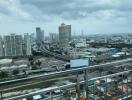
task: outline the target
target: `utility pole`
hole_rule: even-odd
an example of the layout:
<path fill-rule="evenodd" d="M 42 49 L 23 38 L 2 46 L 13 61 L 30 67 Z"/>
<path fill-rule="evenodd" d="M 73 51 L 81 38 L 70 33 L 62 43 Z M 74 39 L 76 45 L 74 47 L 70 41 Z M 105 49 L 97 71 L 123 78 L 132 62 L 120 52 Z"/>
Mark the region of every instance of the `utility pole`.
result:
<path fill-rule="evenodd" d="M 88 73 L 86 69 L 85 71 L 84 78 L 85 82 L 85 86 L 86 94 L 86 100 L 88 100 L 88 93 L 89 95 L 88 91 L 89 93 L 88 86 Z"/>
<path fill-rule="evenodd" d="M 77 94 L 77 100 L 81 99 L 80 98 L 80 91 L 79 78 L 79 74 L 77 74 L 77 84 L 76 88 Z"/>
<path fill-rule="evenodd" d="M 3 98 L 2 91 L 0 91 L 0 100 L 4 99 Z"/>

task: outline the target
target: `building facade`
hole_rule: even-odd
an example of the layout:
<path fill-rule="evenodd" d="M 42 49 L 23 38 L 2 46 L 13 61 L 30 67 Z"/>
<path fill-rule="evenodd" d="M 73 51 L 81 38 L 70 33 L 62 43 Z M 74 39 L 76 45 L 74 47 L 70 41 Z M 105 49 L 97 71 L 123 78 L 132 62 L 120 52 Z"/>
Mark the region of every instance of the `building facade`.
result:
<path fill-rule="evenodd" d="M 39 28 L 41 27 L 37 27 L 36 30 L 36 43 L 37 45 L 41 45 L 41 44 L 44 40 L 44 31 Z"/>
<path fill-rule="evenodd" d="M 22 35 L 18 35 L 12 34 L 10 35 L 4 36 L 4 46 L 5 56 L 22 56 L 23 54 L 22 46 L 23 40 L 22 39 Z"/>
<path fill-rule="evenodd" d="M 3 40 L 1 36 L 0 37 L 0 57 L 4 56 L 3 53 L 4 53 L 3 50 Z"/>
<path fill-rule="evenodd" d="M 25 33 L 24 36 L 24 45 L 23 49 L 24 51 L 24 55 L 30 56 L 31 54 L 32 56 L 31 45 L 31 36 L 27 33 Z"/>
<path fill-rule="evenodd" d="M 54 43 L 58 42 L 58 34 L 54 33 L 49 33 L 50 37 L 49 35 L 49 41 L 50 43 Z"/>
<path fill-rule="evenodd" d="M 68 46 L 69 48 L 69 43 L 71 39 L 71 25 L 65 25 L 63 22 L 60 27 L 59 25 L 59 39 L 60 47 L 64 49 L 65 50 L 67 50 Z"/>
<path fill-rule="evenodd" d="M 12 46 L 10 45 L 12 45 L 11 41 L 11 37 L 8 35 L 9 36 L 4 36 L 4 46 L 5 56 L 12 56 Z"/>

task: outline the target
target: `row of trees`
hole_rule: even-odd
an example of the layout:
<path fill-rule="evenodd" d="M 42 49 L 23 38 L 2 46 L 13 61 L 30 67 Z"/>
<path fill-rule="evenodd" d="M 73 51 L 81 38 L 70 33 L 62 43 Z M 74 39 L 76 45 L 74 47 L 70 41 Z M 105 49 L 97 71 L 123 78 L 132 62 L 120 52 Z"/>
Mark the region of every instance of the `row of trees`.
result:
<path fill-rule="evenodd" d="M 0 71 L 0 79 L 7 78 L 9 76 L 9 72 L 7 71 Z M 19 74 L 19 70 L 15 69 L 17 70 L 13 70 L 12 73 L 14 75 L 15 75 Z"/>
<path fill-rule="evenodd" d="M 93 47 L 103 47 L 101 46 L 106 47 L 108 47 L 121 49 L 125 47 L 126 48 L 127 47 L 128 48 L 132 48 L 132 45 L 130 44 L 120 43 L 116 44 L 106 43 L 90 43 L 90 46 Z"/>
<path fill-rule="evenodd" d="M 1 71 L 0 74 L 0 79 L 5 78 L 9 77 L 8 76 L 8 72 L 4 71 Z"/>

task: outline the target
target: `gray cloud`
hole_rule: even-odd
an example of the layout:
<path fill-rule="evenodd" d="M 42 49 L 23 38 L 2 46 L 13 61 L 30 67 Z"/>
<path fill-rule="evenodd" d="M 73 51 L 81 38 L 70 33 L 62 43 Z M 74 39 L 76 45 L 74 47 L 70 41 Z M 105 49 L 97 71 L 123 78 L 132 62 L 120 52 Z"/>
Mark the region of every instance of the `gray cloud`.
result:
<path fill-rule="evenodd" d="M 13 24 L 15 24 L 20 22 L 26 22 L 30 25 L 40 23 L 42 24 L 44 22 L 49 24 L 46 25 L 49 25 L 52 21 L 52 23 L 56 23 L 61 21 L 63 20 L 72 23 L 74 23 L 80 27 L 84 25 L 83 22 L 91 22 L 93 26 L 97 26 L 98 25 L 104 27 L 107 23 L 109 24 L 108 27 L 116 25 L 115 26 L 119 23 L 121 23 L 118 25 L 125 23 L 126 27 L 128 24 L 129 26 L 132 19 L 132 0 L 0 0 L 0 15 L 4 15 L 4 17 L 2 16 L 0 16 L 0 23 L 2 19 L 2 21 L 6 21 L 7 19 L 10 21 L 14 20 L 17 22 Z M 88 26 L 87 24 L 84 26 Z"/>
<path fill-rule="evenodd" d="M 98 13 L 103 12 L 103 11 L 106 12 L 106 10 L 110 12 L 111 14 L 116 14 L 112 16 L 114 16 L 118 17 L 118 15 L 120 15 L 129 11 L 130 12 L 132 12 L 132 5 L 131 7 L 132 2 L 129 0 L 20 0 L 20 2 L 24 9 L 26 9 L 28 12 L 35 16 L 50 16 L 50 15 L 54 16 L 58 16 L 65 19 L 71 19 L 73 20 L 81 18 L 88 17 L 89 14 L 94 14 L 95 17 L 95 12 L 98 16 Z M 118 13 L 117 14 L 115 13 L 111 13 L 111 10 L 112 10 Z M 31 9 L 34 10 L 35 8 L 36 12 L 31 13 L 32 12 Z M 105 15 L 101 16 L 103 17 L 104 16 L 105 18 Z"/>
<path fill-rule="evenodd" d="M 2 0 L 2 3 L 0 0 L 0 13 L 7 15 L 14 13 L 14 14 L 19 15 L 19 13 L 22 18 L 21 14 L 27 16 L 23 18 L 27 19 L 25 18 L 32 20 L 30 19 L 45 20 L 43 19 L 48 20 L 52 16 L 51 20 L 54 16 L 57 16 L 61 18 L 70 20 L 74 20 L 86 17 L 89 17 L 89 15 L 95 17 L 101 14 L 103 14 L 101 18 L 105 17 L 109 16 L 107 14 L 111 14 L 111 16 L 122 17 L 127 17 L 132 11 L 132 1 L 130 0 Z M 106 13 L 105 12 L 107 11 L 106 16 L 102 12 Z M 14 7 L 15 5 L 16 7 L 15 9 Z M 127 12 L 127 15 L 123 15 L 126 14 Z M 113 11 L 114 13 L 111 12 Z M 9 7 L 6 7 L 7 6 Z M 12 9 L 13 8 L 13 11 Z"/>
<path fill-rule="evenodd" d="M 4 7 L 0 6 L 0 13 L 6 15 L 8 15 L 10 12 L 6 9 Z"/>

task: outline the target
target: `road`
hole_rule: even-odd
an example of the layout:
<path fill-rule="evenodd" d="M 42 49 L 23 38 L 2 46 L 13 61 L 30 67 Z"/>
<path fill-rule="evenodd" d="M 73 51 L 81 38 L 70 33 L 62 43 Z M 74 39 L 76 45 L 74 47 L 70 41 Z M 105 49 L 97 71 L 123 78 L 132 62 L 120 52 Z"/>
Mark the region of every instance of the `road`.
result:
<path fill-rule="evenodd" d="M 42 44 L 39 49 L 43 54 L 47 54 L 48 55 L 56 58 L 57 59 L 65 61 L 70 61 L 70 57 L 69 57 L 65 55 L 66 56 L 63 55 L 51 52 L 44 48 L 46 47 L 42 46 L 44 45 Z"/>

